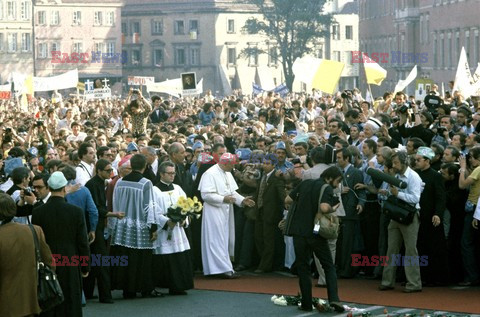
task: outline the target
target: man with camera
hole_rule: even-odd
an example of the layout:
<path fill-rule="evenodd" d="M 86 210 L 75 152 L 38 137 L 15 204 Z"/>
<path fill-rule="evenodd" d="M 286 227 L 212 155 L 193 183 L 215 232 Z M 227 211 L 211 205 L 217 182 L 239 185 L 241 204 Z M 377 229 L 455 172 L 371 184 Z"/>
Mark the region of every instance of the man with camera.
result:
<path fill-rule="evenodd" d="M 409 104 L 405 104 L 405 94 L 402 92 L 397 92 L 395 96 L 395 100 L 397 104 L 397 113 L 399 114 L 400 120 L 398 126 L 398 130 L 403 138 L 416 137 L 420 138 L 425 144 L 429 145 L 432 141 L 432 138 L 436 135 L 433 131 L 429 129 L 430 125 L 434 122 L 433 117 L 430 112 L 426 111 L 419 112 L 416 104 Z M 408 111 L 410 107 L 413 112 L 414 120 L 415 125 L 410 128 L 406 127 Z"/>
<path fill-rule="evenodd" d="M 130 89 L 126 102 L 128 105 L 126 108 L 126 112 L 131 115 L 132 127 L 134 137 L 138 137 L 146 134 L 147 121 L 151 112 L 152 108 L 150 104 L 143 96 L 141 91 L 139 90 Z M 132 95 L 137 95 L 137 99 L 130 102 Z"/>
<path fill-rule="evenodd" d="M 394 289 L 396 274 L 396 267 L 393 262 L 393 257 L 399 254 L 403 243 L 405 247 L 405 256 L 409 258 L 418 258 L 417 243 L 418 232 L 420 223 L 418 212 L 416 212 L 411 223 L 407 225 L 391 220 L 388 226 L 388 248 L 387 250 L 388 262 L 383 271 L 382 280 L 379 290 L 384 291 Z M 420 207 L 419 203 L 422 190 L 423 192 L 422 180 L 418 174 L 409 167 L 409 157 L 407 153 L 403 151 L 399 151 L 392 154 L 392 161 L 393 169 L 396 173 L 396 177 L 409 185 L 404 190 L 390 185 L 390 190 L 379 190 L 380 194 L 389 196 L 392 195 L 405 202 L 415 207 L 419 211 Z M 420 272 L 420 266 L 409 265 L 405 267 L 405 273 L 407 281 L 404 291 L 406 293 L 421 292 L 422 286 Z"/>

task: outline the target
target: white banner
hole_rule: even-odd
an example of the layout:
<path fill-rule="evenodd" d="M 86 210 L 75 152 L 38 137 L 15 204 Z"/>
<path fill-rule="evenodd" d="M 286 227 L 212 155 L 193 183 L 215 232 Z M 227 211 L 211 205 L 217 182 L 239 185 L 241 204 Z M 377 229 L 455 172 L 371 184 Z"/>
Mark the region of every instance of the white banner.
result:
<path fill-rule="evenodd" d="M 10 84 L 0 85 L 0 91 L 6 91 L 10 92 L 11 90 L 11 84 L 9 83 Z"/>
<path fill-rule="evenodd" d="M 86 100 L 99 99 L 110 99 L 112 95 L 111 94 L 111 89 L 109 88 L 98 88 L 96 89 L 90 90 L 86 90 L 84 96 Z"/>
<path fill-rule="evenodd" d="M 34 91 L 40 91 L 38 92 L 58 90 L 61 89 L 76 88 L 78 81 L 78 69 L 74 69 L 76 70 L 69 71 L 61 75 L 50 77 L 33 77 L 33 83 Z"/>
<path fill-rule="evenodd" d="M 135 76 L 128 76 L 128 85 L 138 85 L 143 86 L 148 84 L 146 83 L 154 83 L 154 77 Z"/>
<path fill-rule="evenodd" d="M 471 96 L 473 92 L 474 88 L 473 89 L 474 82 L 470 70 L 465 49 L 463 46 L 460 55 L 456 73 L 454 86 L 453 91 L 460 90 L 465 98 L 467 98 Z"/>
<path fill-rule="evenodd" d="M 416 64 L 405 80 L 399 80 L 399 81 L 395 87 L 394 94 L 398 92 L 402 91 L 412 82 L 416 79 L 417 75 L 417 66 Z"/>

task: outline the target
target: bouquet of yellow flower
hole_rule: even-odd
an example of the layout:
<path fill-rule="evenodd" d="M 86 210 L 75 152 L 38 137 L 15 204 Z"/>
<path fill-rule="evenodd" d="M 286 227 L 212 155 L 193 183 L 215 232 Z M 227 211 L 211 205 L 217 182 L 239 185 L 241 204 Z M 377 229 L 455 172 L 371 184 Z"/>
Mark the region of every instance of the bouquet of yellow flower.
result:
<path fill-rule="evenodd" d="M 198 219 L 201 215 L 201 212 L 203 208 L 203 204 L 199 201 L 197 197 L 190 198 L 186 198 L 182 196 L 178 200 L 176 204 L 168 208 L 167 212 L 167 216 L 172 222 L 179 223 L 183 222 L 187 217 L 194 217 Z M 171 238 L 171 230 L 169 230 L 168 239 L 169 241 Z"/>

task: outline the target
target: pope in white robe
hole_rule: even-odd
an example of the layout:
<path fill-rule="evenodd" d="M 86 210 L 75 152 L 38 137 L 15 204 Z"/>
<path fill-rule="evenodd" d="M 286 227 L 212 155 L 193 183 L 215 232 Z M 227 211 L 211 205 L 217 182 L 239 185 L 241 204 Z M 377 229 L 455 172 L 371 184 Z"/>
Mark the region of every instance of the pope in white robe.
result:
<path fill-rule="evenodd" d="M 203 269 L 204 275 L 222 274 L 226 278 L 233 278 L 235 277 L 231 259 L 234 253 L 234 214 L 233 203 L 239 206 L 254 206 L 255 202 L 248 197 L 244 197 L 236 192 L 238 187 L 231 173 L 237 157 L 229 153 L 224 153 L 220 159 L 219 163 L 209 169 L 203 174 L 199 184 L 199 190 L 204 201 L 204 209 L 202 219 L 202 228 L 201 245 Z"/>

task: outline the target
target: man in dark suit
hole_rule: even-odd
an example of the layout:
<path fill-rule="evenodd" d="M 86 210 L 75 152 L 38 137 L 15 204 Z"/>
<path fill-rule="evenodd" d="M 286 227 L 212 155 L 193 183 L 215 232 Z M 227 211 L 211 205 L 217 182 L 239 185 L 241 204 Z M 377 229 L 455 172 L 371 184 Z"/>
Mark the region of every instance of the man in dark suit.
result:
<path fill-rule="evenodd" d="M 285 193 L 285 185 L 283 179 L 276 176 L 274 171 L 277 160 L 273 153 L 265 157 L 263 163 L 263 175 L 257 188 L 255 199 L 258 208 L 258 212 L 255 223 L 255 239 L 257 250 L 261 258 L 260 263 L 255 273 L 264 273 L 272 270 L 274 266 L 274 254 L 283 251 L 278 249 L 282 247 L 281 238 L 281 233 L 277 226 L 283 216 Z M 279 240 L 281 243 L 274 243 Z"/>
<path fill-rule="evenodd" d="M 153 185 L 157 185 L 160 180 L 159 166 L 158 157 L 155 148 L 148 146 L 146 147 L 141 148 L 141 154 L 145 155 L 147 159 L 147 167 L 144 172 L 143 176 L 151 181 Z"/>
<path fill-rule="evenodd" d="M 342 174 L 337 167 L 333 166 L 324 171 L 321 179 L 304 181 L 288 194 L 284 204 L 289 205 L 293 202 L 293 198 L 298 196 L 296 209 L 290 224 L 290 233 L 292 234 L 296 258 L 296 263 L 299 279 L 299 284 L 302 296 L 301 305 L 299 309 L 306 311 L 312 311 L 312 285 L 310 265 L 312 257 L 312 252 L 317 256 L 325 272 L 329 304 L 338 312 L 343 312 L 344 308 L 339 302 L 336 271 L 331 254 L 327 239 L 313 233 L 314 227 L 314 223 L 321 215 L 334 212 L 339 205 L 338 200 L 333 193 L 333 188 L 336 188 L 342 179 Z M 324 184 L 329 184 L 324 191 L 323 195 L 319 204 L 320 193 L 321 189 Z"/>
<path fill-rule="evenodd" d="M 193 189 L 193 179 L 190 173 L 186 168 L 184 164 L 185 162 L 185 148 L 182 144 L 178 142 L 174 142 L 169 146 L 168 151 L 169 156 L 171 161 L 175 164 L 175 168 L 176 174 L 173 183 L 179 185 L 184 191 L 188 197 L 192 197 Z"/>
<path fill-rule="evenodd" d="M 355 273 L 351 264 L 351 255 L 354 247 L 355 235 L 355 228 L 360 225 L 358 216 L 363 210 L 365 202 L 366 194 L 364 190 L 354 190 L 355 186 L 363 182 L 363 175 L 361 171 L 354 167 L 351 163 L 352 158 L 347 148 L 343 148 L 337 151 L 336 155 L 337 159 L 337 164 L 343 175 L 343 180 L 341 186 L 342 193 L 341 196 L 341 202 L 346 215 L 342 217 L 340 233 L 337 243 L 337 266 L 339 270 L 339 276 L 346 277 L 353 277 Z"/>
<path fill-rule="evenodd" d="M 168 118 L 168 114 L 165 112 L 161 98 L 158 96 L 152 96 L 151 101 L 152 99 L 153 106 L 154 108 L 149 117 L 150 117 L 151 123 L 157 124 L 163 122 L 165 122 Z"/>
<path fill-rule="evenodd" d="M 57 260 L 56 271 L 65 299 L 63 303 L 59 305 L 52 310 L 41 315 L 48 316 L 60 316 L 71 317 L 82 316 L 82 278 L 87 276 L 90 269 L 88 258 L 90 254 L 87 236 L 87 230 L 83 211 L 78 207 L 67 203 L 64 198 L 66 194 L 65 189 L 67 181 L 62 172 L 54 172 L 50 177 L 48 181 L 48 185 L 52 195 L 44 205 L 34 209 L 32 217 L 32 223 L 41 227 L 44 232 L 47 243 L 51 247 L 52 254 L 61 256 L 61 260 Z"/>

